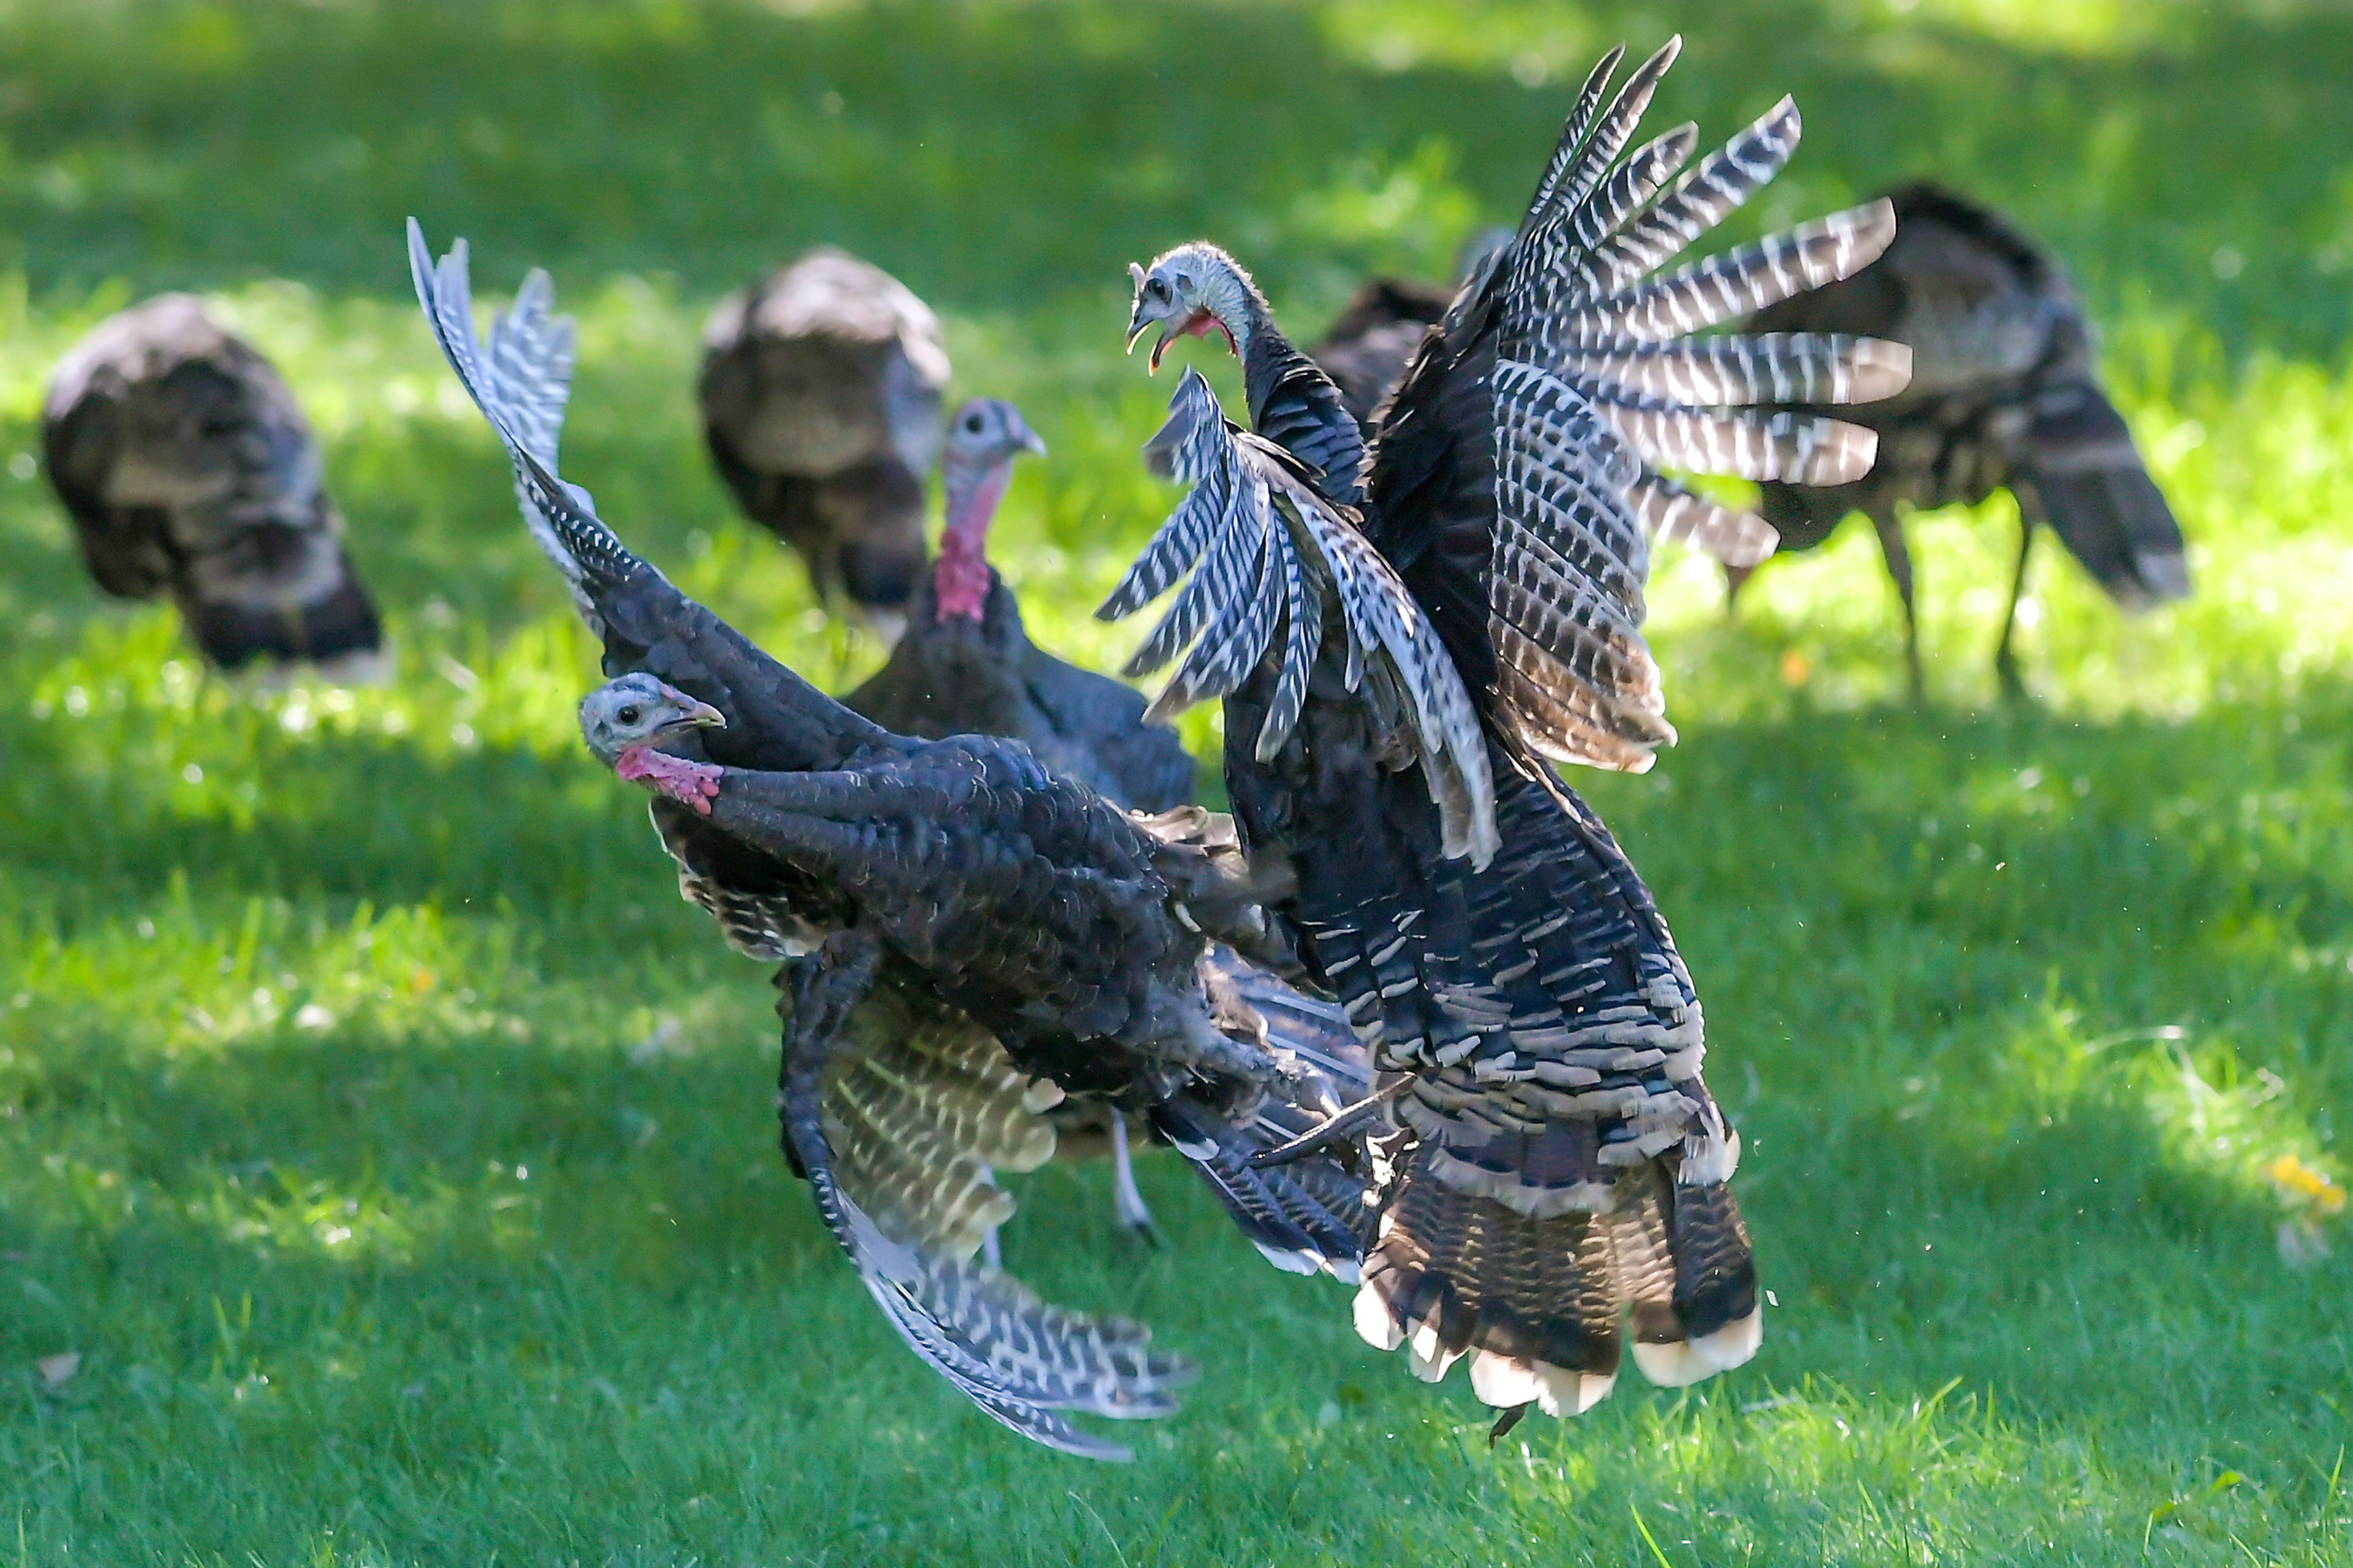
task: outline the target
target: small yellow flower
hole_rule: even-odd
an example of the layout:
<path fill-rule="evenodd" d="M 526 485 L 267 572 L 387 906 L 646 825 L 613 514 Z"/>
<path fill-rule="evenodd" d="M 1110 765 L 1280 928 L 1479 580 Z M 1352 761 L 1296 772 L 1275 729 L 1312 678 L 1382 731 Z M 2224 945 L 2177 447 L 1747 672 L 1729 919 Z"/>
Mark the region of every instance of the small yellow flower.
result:
<path fill-rule="evenodd" d="M 2324 1173 L 2312 1168 L 2293 1154 L 2283 1154 L 2264 1166 L 2265 1174 L 2281 1189 L 2284 1199 L 2306 1205 L 2318 1215 L 2334 1215 L 2346 1208 L 2347 1192 Z"/>

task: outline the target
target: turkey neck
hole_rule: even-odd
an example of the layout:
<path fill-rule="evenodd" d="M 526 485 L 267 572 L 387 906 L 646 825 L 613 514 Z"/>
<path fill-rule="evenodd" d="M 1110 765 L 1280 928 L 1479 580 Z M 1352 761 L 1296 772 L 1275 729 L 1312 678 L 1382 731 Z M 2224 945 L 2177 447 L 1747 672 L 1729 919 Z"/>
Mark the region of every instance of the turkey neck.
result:
<path fill-rule="evenodd" d="M 983 619 L 989 593 L 990 574 L 985 550 L 987 533 L 1009 483 L 1011 462 L 1008 458 L 982 468 L 952 461 L 944 471 L 947 519 L 934 575 L 935 615 L 941 622 L 955 615 L 976 621 Z"/>
<path fill-rule="evenodd" d="M 1286 373 L 1308 359 L 1277 327 L 1268 302 L 1253 285 L 1244 285 L 1238 318 L 1229 326 L 1237 339 L 1244 374 L 1246 396 L 1253 427 L 1260 422 L 1267 401 Z"/>

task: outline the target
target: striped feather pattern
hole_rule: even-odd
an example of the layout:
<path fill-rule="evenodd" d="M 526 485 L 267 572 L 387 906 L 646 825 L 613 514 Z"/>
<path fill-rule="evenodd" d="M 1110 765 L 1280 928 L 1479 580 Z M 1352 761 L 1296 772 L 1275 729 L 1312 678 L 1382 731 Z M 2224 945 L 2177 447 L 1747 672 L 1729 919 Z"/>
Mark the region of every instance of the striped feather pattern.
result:
<path fill-rule="evenodd" d="M 783 1116 L 786 1142 L 807 1177 L 820 1216 L 902 1339 L 962 1394 L 1007 1427 L 1050 1447 L 1092 1459 L 1128 1460 L 1131 1451 L 1077 1427 L 1061 1413 L 1074 1411 L 1121 1419 L 1163 1416 L 1177 1408 L 1174 1392 L 1195 1374 L 1187 1362 L 1148 1350 L 1149 1330 L 1123 1319 L 1093 1317 L 1049 1305 L 1009 1277 L 968 1261 L 982 1231 L 1011 1211 L 974 1156 L 983 1150 L 1042 1160 L 1052 1152 L 1051 1127 L 1031 1128 L 1050 1096 L 1011 1069 L 993 1037 L 890 974 L 877 983 L 873 956 L 842 958 L 839 939 L 788 966 L 778 976 L 785 1039 Z M 913 1131 L 915 1147 L 885 1146 Z"/>
<path fill-rule="evenodd" d="M 1655 474 L 1645 473 L 1634 485 L 1629 497 L 1645 532 L 1652 539 L 1689 544 L 1730 566 L 1752 566 L 1770 557 L 1778 542 L 1777 531 L 1759 515 L 1729 508 Z"/>
<path fill-rule="evenodd" d="M 1613 347 L 1618 341 L 1657 342 L 1687 335 L 1750 313 L 1791 296 L 1843 278 L 1876 258 L 1894 234 L 1892 207 L 1883 200 L 1825 217 L 1682 268 L 1663 279 L 1609 296 L 1577 311 L 1558 341 L 1562 348 Z"/>
<path fill-rule="evenodd" d="M 1573 300 L 1580 304 L 1615 291 L 1662 264 L 1721 222 L 1778 174 L 1799 144 L 1802 123 L 1793 100 L 1786 97 L 1746 130 L 1682 176 L 1665 195 L 1575 266 Z"/>
<path fill-rule="evenodd" d="M 1761 414 L 1675 407 L 1641 407 L 1609 400 L 1601 405 L 1612 424 L 1649 465 L 1761 480 L 1776 480 L 1817 486 L 1848 483 L 1869 471 L 1878 444 L 1875 431 L 1825 417 L 1786 412 Z"/>
<path fill-rule="evenodd" d="M 1756 404 L 1833 404 L 1887 397 L 1906 383 L 1909 353 L 1893 345 L 1831 336 L 1694 338 L 1693 334 L 1867 265 L 1893 234 L 1885 204 L 1855 209 L 1643 281 L 1770 180 L 1795 149 L 1801 121 L 1787 99 L 1687 172 L 1696 132 L 1682 126 L 1622 155 L 1680 45 L 1672 40 L 1630 76 L 1603 110 L 1595 110 L 1611 60 L 1587 86 L 1513 245 L 1482 289 L 1494 332 L 1492 360 L 1459 339 L 1451 365 L 1431 367 L 1419 398 L 1403 389 L 1397 403 L 1427 420 L 1445 407 L 1451 378 L 1486 377 L 1490 430 L 1462 429 L 1456 440 L 1492 440 L 1493 515 L 1484 587 L 1495 709 L 1531 749 L 1552 758 L 1640 771 L 1672 737 L 1654 664 L 1640 635 L 1651 538 L 1680 538 L 1752 562 L 1770 549 L 1769 528 L 1683 491 L 1653 470 L 1670 468 L 1835 485 L 1867 470 L 1874 447 L 1867 433 L 1827 418 L 1744 411 Z M 1376 433 L 1373 489 L 1384 495 L 1380 468 L 1388 428 Z M 1401 521 L 1383 510 L 1380 528 L 1394 533 Z"/>
<path fill-rule="evenodd" d="M 914 1006 L 903 994 L 880 989 L 852 1016 L 828 1062 L 821 1088 L 825 1133 L 843 1187 L 888 1235 L 959 1261 L 969 1261 L 989 1231 L 1012 1218 L 1014 1201 L 995 1184 L 995 1173 L 1034 1170 L 1055 1154 L 1056 1131 L 1044 1114 L 1064 1098 L 1057 1086 L 1016 1071 L 995 1037 L 949 1008 Z"/>
<path fill-rule="evenodd" d="M 1623 44 L 1611 48 L 1589 73 L 1564 124 L 1564 129 L 1528 205 L 1531 212 L 1545 210 L 1582 145 L 1603 95 L 1625 52 Z"/>
<path fill-rule="evenodd" d="M 1189 368 L 1171 399 L 1169 420 L 1146 448 L 1155 469 L 1196 487 L 1097 613 L 1114 620 L 1148 602 L 1147 585 L 1167 583 L 1195 552 L 1199 565 L 1127 668 L 1131 675 L 1147 674 L 1189 646 L 1190 652 L 1147 716 L 1159 719 L 1194 701 L 1229 695 L 1259 667 L 1281 634 L 1278 686 L 1289 695 L 1269 713 L 1253 743 L 1256 755 L 1271 758 L 1290 736 L 1321 641 L 1326 594 L 1337 608 L 1346 639 L 1347 686 L 1389 715 L 1419 758 L 1444 819 L 1449 852 L 1485 858 L 1493 853 L 1493 786 L 1476 710 L 1425 614 L 1348 514 L 1320 496 L 1279 447 L 1229 425 L 1208 382 Z"/>
<path fill-rule="evenodd" d="M 438 265 L 433 262 L 420 227 L 412 217 L 407 226 L 412 277 L 421 305 L 453 372 L 510 453 L 526 521 L 544 552 L 565 575 L 591 629 L 601 638 L 606 628 L 589 602 L 593 586 L 613 587 L 658 574 L 627 548 L 596 517 L 588 493 L 555 477 L 550 415 L 560 423 L 563 395 L 568 394 L 568 373 L 525 378 L 512 395 L 503 388 L 475 332 L 465 241 L 458 240 Z M 506 329 L 499 334 L 505 358 L 511 363 L 531 350 L 570 353 L 570 333 L 541 321 L 538 325 Z M 525 435 L 547 435 L 550 451 L 543 458 L 526 444 Z"/>
<path fill-rule="evenodd" d="M 1676 341 L 1610 353 L 1571 352 L 1559 363 L 1559 374 L 1595 389 L 1629 392 L 1672 405 L 1737 405 L 1763 403 L 1847 404 L 1877 401 L 1902 390 L 1909 379 L 1911 353 L 1905 345 L 1842 335 L 1774 334 Z"/>

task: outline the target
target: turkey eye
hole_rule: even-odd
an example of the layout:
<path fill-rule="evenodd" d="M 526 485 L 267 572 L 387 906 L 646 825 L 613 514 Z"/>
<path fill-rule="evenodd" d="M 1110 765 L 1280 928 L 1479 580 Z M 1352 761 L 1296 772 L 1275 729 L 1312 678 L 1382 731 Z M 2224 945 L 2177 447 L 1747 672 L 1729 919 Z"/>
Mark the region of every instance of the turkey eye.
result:
<path fill-rule="evenodd" d="M 967 417 L 964 426 L 969 434 L 979 434 L 982 428 L 983 422 L 979 415 L 976 414 Z"/>
<path fill-rule="evenodd" d="M 640 711 L 636 706 L 627 706 L 619 710 L 618 717 L 623 724 L 635 725 L 640 720 Z"/>
<path fill-rule="evenodd" d="M 1166 299 L 1168 293 L 1168 288 L 1165 280 L 1155 278 L 1150 281 L 1146 291 L 1155 299 Z"/>

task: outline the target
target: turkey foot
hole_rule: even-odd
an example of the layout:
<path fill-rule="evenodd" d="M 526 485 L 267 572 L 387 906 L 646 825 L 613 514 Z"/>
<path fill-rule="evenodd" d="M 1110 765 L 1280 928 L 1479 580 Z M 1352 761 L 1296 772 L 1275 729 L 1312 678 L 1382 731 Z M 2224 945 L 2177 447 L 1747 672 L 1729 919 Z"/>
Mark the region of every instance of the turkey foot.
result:
<path fill-rule="evenodd" d="M 649 782 L 658 792 L 707 816 L 711 811 L 710 802 L 717 796 L 722 770 L 714 765 L 697 763 L 645 747 L 631 747 L 624 751 L 616 764 L 616 773 L 624 780 Z"/>

